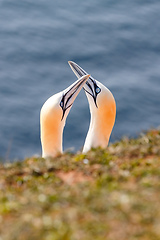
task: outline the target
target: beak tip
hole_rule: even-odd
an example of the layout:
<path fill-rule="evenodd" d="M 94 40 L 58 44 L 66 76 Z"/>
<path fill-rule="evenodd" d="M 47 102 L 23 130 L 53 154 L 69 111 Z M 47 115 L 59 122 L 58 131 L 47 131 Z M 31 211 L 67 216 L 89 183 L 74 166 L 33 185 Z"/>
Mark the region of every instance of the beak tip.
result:
<path fill-rule="evenodd" d="M 88 74 L 86 75 L 87 81 L 89 79 L 90 75 Z"/>
<path fill-rule="evenodd" d="M 70 65 L 74 63 L 72 61 L 68 61 L 69 66 Z"/>

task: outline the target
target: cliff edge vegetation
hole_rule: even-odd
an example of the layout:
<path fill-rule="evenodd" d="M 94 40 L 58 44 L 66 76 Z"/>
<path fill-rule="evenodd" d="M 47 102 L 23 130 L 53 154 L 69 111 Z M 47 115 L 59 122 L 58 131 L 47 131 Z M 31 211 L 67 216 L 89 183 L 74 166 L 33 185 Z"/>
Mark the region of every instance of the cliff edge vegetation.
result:
<path fill-rule="evenodd" d="M 94 149 L 85 155 L 80 153 L 76 154 L 67 153 L 56 158 L 47 160 L 32 157 L 18 162 L 0 164 L 0 240 L 94 240 L 113 240 L 117 239 L 124 240 L 160 240 L 160 130 L 154 129 L 140 135 L 137 139 L 132 139 L 124 138 L 120 141 L 110 145 L 107 150 L 99 149 Z"/>

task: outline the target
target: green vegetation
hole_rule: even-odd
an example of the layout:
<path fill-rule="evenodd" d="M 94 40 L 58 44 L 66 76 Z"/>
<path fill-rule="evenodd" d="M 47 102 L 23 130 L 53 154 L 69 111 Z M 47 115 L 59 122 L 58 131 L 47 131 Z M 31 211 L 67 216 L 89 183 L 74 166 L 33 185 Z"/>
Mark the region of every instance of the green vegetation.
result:
<path fill-rule="evenodd" d="M 108 150 L 94 149 L 86 155 L 80 154 L 73 155 L 68 153 L 53 159 L 29 158 L 21 162 L 0 164 L 0 240 L 85 240 L 117 240 L 160 240 L 160 130 L 152 130 L 136 139 L 129 139 L 125 138 L 109 146 Z"/>

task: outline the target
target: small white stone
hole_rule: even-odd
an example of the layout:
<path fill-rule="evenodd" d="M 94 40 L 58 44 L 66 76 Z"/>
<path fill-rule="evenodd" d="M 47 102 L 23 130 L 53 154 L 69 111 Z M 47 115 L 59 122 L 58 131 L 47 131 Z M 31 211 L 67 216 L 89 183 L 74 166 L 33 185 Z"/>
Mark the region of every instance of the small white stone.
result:
<path fill-rule="evenodd" d="M 83 162 L 84 164 L 88 164 L 89 162 L 89 160 L 88 159 L 84 159 Z"/>
<path fill-rule="evenodd" d="M 125 177 L 129 177 L 130 176 L 130 172 L 127 170 L 120 170 L 119 172 L 121 176 Z"/>
<path fill-rule="evenodd" d="M 38 197 L 38 200 L 41 202 L 45 202 L 46 200 L 46 195 L 42 194 L 41 193 Z"/>
<path fill-rule="evenodd" d="M 119 196 L 121 197 L 119 199 L 121 204 L 129 204 L 130 201 L 129 196 L 125 195 L 127 194 L 123 194 Z"/>

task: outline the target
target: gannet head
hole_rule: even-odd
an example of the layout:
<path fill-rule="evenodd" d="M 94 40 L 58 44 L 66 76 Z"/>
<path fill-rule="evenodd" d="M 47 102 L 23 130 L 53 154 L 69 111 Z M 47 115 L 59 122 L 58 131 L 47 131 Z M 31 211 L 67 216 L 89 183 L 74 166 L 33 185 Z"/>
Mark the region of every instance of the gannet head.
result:
<path fill-rule="evenodd" d="M 83 87 L 88 98 L 91 115 L 91 121 L 90 126 L 85 143 L 83 152 L 89 151 L 91 147 L 96 147 L 100 146 L 104 148 L 108 145 L 108 142 L 114 125 L 116 113 L 116 107 L 115 100 L 111 92 L 103 84 L 96 80 L 91 76 L 90 76 L 84 87 Z M 69 60 L 69 64 L 71 68 L 77 77 L 80 77 L 87 74 L 79 65 Z"/>
<path fill-rule="evenodd" d="M 66 119 L 69 112 L 74 101 L 87 80 L 88 80 L 89 76 L 90 75 L 86 75 L 84 76 L 83 76 L 74 83 L 64 90 L 50 97 L 43 105 L 41 109 L 40 116 L 41 135 L 42 153 L 42 157 L 53 157 L 57 155 L 58 153 L 62 153 L 62 141 L 63 129 L 65 125 Z"/>

